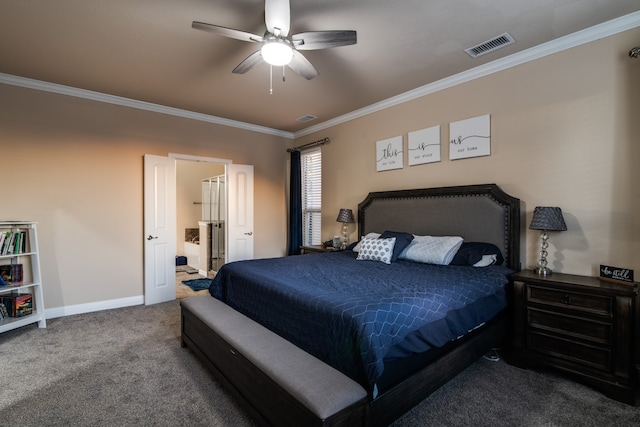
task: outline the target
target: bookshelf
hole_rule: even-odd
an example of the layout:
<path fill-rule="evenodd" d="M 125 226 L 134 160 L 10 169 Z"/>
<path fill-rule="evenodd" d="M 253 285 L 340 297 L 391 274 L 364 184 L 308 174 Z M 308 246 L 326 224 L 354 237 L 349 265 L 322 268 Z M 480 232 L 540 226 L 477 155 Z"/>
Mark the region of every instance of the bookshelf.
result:
<path fill-rule="evenodd" d="M 37 238 L 37 223 L 26 221 L 0 221 L 0 271 L 6 279 L 7 286 L 0 286 L 0 302 L 7 302 L 7 298 L 22 300 L 26 295 L 31 294 L 31 313 L 18 317 L 7 316 L 0 319 L 0 333 L 1 333 L 37 322 L 39 328 L 46 328 L 46 323 Z M 26 306 L 28 311 L 28 303 L 22 308 Z"/>

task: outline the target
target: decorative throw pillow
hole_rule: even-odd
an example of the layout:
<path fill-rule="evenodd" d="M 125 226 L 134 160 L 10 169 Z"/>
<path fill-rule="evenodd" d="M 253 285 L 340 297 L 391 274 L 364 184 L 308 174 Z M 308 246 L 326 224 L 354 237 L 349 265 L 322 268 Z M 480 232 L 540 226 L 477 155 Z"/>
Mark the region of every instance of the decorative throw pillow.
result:
<path fill-rule="evenodd" d="M 484 267 L 488 266 L 493 265 L 495 264 L 497 260 L 497 255 L 495 254 L 491 254 L 493 255 L 483 255 L 480 261 L 479 261 L 472 265 L 475 267 Z"/>
<path fill-rule="evenodd" d="M 453 265 L 470 265 L 478 267 L 482 267 L 490 265 L 501 265 L 504 261 L 504 259 L 499 248 L 495 244 L 480 242 L 464 242 L 456 254 L 451 263 Z M 488 256 L 487 259 L 483 257 Z"/>
<path fill-rule="evenodd" d="M 390 238 L 384 238 L 368 239 L 366 238 L 361 241 L 362 244 L 356 260 L 370 260 L 383 262 L 387 264 L 391 264 L 392 255 L 396 239 L 394 237 Z"/>
<path fill-rule="evenodd" d="M 367 234 L 366 234 L 360 242 L 358 242 L 352 250 L 355 252 L 359 252 L 362 244 L 362 240 L 367 239 L 375 239 L 379 237 L 380 237 L 381 234 L 379 233 L 372 232 Z"/>
<path fill-rule="evenodd" d="M 459 248 L 463 243 L 462 237 L 454 236 L 415 236 L 414 240 L 408 245 L 404 251 L 400 254 L 399 259 L 423 263 L 443 265 L 448 265 L 454 257 Z"/>
<path fill-rule="evenodd" d="M 394 262 L 397 260 L 400 254 L 414 239 L 414 235 L 409 233 L 403 232 L 386 231 L 378 238 L 390 238 L 395 237 L 396 239 L 394 247 L 391 261 Z"/>

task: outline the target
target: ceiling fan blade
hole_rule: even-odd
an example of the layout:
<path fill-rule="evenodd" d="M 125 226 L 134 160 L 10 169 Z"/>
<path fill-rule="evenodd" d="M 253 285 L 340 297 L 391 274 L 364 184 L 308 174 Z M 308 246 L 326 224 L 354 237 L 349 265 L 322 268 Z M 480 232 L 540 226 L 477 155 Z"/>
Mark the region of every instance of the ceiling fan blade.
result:
<path fill-rule="evenodd" d="M 296 49 L 301 50 L 313 50 L 337 47 L 356 44 L 357 42 L 357 35 L 356 31 L 348 30 L 339 30 L 335 31 L 316 31 L 299 33 L 292 36 L 292 41 Z"/>
<path fill-rule="evenodd" d="M 238 74 L 243 74 L 247 72 L 262 61 L 261 51 L 259 50 L 250 55 L 237 66 L 232 72 Z"/>
<path fill-rule="evenodd" d="M 290 29 L 290 7 L 289 0 L 265 0 L 265 21 L 267 29 L 271 34 L 287 37 Z"/>
<path fill-rule="evenodd" d="M 192 21 L 192 28 L 209 32 L 223 36 L 239 40 L 251 42 L 263 42 L 263 37 L 251 33 L 215 25 L 196 21 Z"/>
<path fill-rule="evenodd" d="M 291 69 L 306 79 L 310 80 L 318 76 L 318 72 L 314 66 L 300 53 L 293 49 L 293 59 L 288 65 Z"/>

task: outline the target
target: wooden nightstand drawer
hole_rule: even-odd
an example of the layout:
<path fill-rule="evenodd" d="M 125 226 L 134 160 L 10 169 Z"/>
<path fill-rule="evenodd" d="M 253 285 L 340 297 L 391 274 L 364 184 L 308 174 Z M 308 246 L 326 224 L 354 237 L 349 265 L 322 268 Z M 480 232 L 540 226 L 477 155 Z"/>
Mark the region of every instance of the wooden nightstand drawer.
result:
<path fill-rule="evenodd" d="M 563 307 L 609 317 L 613 316 L 613 298 L 606 296 L 579 293 L 533 286 L 529 286 L 528 289 L 527 299 L 533 303 L 547 304 L 558 307 Z"/>
<path fill-rule="evenodd" d="M 529 327 L 540 329 L 599 344 L 608 345 L 612 345 L 613 326 L 611 323 L 595 321 L 578 317 L 564 315 L 552 312 L 530 308 L 528 309 Z"/>
<path fill-rule="evenodd" d="M 562 338 L 531 332 L 528 337 L 528 347 L 538 353 L 544 354 L 571 362 L 590 367 L 607 372 L 612 372 L 613 368 L 612 359 L 612 349 L 594 346 L 583 345 L 574 341 L 562 339 Z"/>
<path fill-rule="evenodd" d="M 592 277 L 556 273 L 546 276 L 539 275 L 532 271 L 521 271 L 510 276 L 512 286 L 514 321 L 512 349 L 506 359 L 511 363 L 524 367 L 546 366 L 569 372 L 580 377 L 584 382 L 601 390 L 610 397 L 631 404 L 640 404 L 640 283 L 629 284 L 605 281 Z"/>

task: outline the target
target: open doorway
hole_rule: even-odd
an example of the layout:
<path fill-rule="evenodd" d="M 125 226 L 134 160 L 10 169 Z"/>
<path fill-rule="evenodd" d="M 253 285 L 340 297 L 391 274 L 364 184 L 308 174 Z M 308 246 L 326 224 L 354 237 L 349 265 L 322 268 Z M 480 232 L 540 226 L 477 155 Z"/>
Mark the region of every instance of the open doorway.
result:
<path fill-rule="evenodd" d="M 176 159 L 176 299 L 197 294 L 206 294 L 207 290 L 194 290 L 182 282 L 201 279 L 212 278 L 225 261 L 224 229 L 226 210 L 225 164 L 188 160 Z"/>
<path fill-rule="evenodd" d="M 253 258 L 254 235 L 253 230 L 253 191 L 254 171 L 252 165 L 234 164 L 229 160 L 169 153 L 169 157 L 144 154 L 144 282 L 145 304 L 149 305 L 176 299 L 176 258 L 178 254 L 177 248 L 184 250 L 184 231 L 186 227 L 177 225 L 178 199 L 176 188 L 177 160 L 187 160 L 193 162 L 220 164 L 224 165 L 227 204 L 224 232 L 224 263 Z M 198 205 L 193 201 L 199 201 L 199 190 L 197 195 L 185 200 L 181 194 L 181 207 Z M 218 171 L 207 170 L 207 176 Z M 193 186 L 198 189 L 203 188 L 198 185 Z M 202 177 L 196 181 L 201 184 Z"/>

